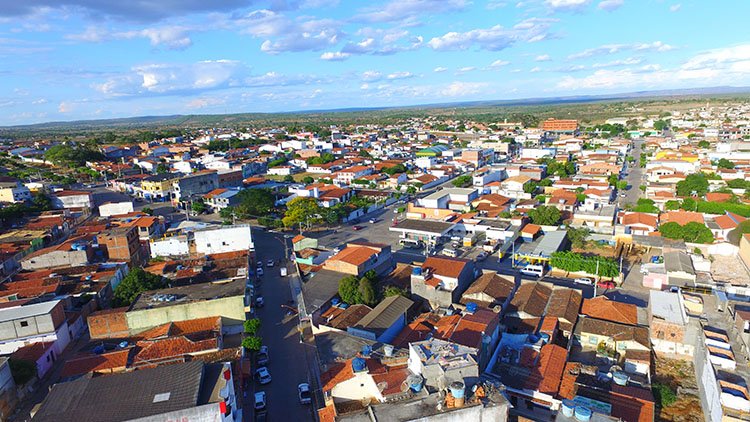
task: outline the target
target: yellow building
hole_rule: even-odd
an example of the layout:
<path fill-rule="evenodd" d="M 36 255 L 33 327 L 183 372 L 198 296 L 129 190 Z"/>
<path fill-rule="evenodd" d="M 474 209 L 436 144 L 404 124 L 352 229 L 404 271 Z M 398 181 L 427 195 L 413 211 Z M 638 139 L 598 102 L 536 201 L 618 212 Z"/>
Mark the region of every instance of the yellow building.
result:
<path fill-rule="evenodd" d="M 179 177 L 177 174 L 159 174 L 143 179 L 141 183 L 141 190 L 144 198 L 156 200 L 163 198 L 170 198 L 173 188 L 173 181 Z"/>

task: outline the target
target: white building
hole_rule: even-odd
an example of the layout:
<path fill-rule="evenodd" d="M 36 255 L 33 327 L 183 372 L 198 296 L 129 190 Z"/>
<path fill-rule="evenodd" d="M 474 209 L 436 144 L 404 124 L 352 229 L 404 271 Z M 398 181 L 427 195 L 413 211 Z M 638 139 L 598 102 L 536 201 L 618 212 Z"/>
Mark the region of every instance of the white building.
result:
<path fill-rule="evenodd" d="M 70 341 L 70 333 L 61 300 L 52 301 L 0 309 L 0 354 L 10 354 L 28 344 L 40 342 L 52 342 L 53 356 L 60 356 L 63 351 Z"/>
<path fill-rule="evenodd" d="M 101 217 L 108 217 L 114 215 L 121 215 L 133 212 L 134 210 L 132 201 L 123 201 L 121 202 L 106 203 L 99 206 L 99 213 Z"/>
<path fill-rule="evenodd" d="M 55 192 L 50 195 L 53 207 L 57 209 L 78 208 L 85 208 L 89 209 L 93 207 L 92 196 L 90 192 L 82 191 L 65 190 L 61 191 Z"/>
<path fill-rule="evenodd" d="M 250 225 L 244 223 L 243 225 L 225 226 L 218 228 L 210 228 L 193 232 L 195 249 L 198 254 L 210 254 L 240 251 L 246 251 L 254 248 Z"/>

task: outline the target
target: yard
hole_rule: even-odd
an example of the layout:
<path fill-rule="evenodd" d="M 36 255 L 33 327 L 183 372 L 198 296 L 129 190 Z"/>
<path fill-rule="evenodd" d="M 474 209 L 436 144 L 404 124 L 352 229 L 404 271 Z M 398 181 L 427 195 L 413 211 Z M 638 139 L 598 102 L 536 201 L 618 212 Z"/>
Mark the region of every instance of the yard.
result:
<path fill-rule="evenodd" d="M 661 358 L 657 358 L 655 374 L 652 379 L 652 384 L 656 401 L 657 407 L 655 420 L 679 422 L 700 422 L 704 420 L 703 413 L 698 395 L 698 389 L 693 366 L 691 362 Z M 664 403 L 664 408 L 659 404 Z"/>

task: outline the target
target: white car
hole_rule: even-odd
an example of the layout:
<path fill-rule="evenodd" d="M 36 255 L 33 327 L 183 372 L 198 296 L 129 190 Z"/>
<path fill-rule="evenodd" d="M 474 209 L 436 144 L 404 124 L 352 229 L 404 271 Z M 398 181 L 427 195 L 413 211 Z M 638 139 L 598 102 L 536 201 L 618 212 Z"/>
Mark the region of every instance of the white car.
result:
<path fill-rule="evenodd" d="M 373 218 L 371 218 L 370 220 L 369 218 L 369 223 L 373 224 L 377 222 L 377 219 Z"/>
<path fill-rule="evenodd" d="M 299 400 L 301 404 L 310 404 L 311 402 L 311 397 L 310 388 L 308 383 L 302 383 L 298 385 L 298 394 Z"/>
<path fill-rule="evenodd" d="M 593 281 L 589 278 L 576 278 L 575 280 L 574 278 L 574 283 L 579 284 L 589 285 L 593 285 Z"/>
<path fill-rule="evenodd" d="M 263 391 L 259 391 L 261 392 L 256 392 L 254 396 L 255 400 L 255 402 L 254 407 L 257 412 L 266 408 L 266 393 Z"/>
<path fill-rule="evenodd" d="M 262 276 L 264 275 L 264 271 L 262 267 L 258 267 L 257 270 L 257 274 L 258 276 Z"/>
<path fill-rule="evenodd" d="M 267 260 L 267 267 L 273 267 L 274 265 L 274 261 L 272 259 L 268 259 L 270 260 Z"/>
<path fill-rule="evenodd" d="M 258 369 L 257 369 L 255 373 L 256 378 L 260 384 L 264 385 L 270 383 L 272 379 L 271 375 L 266 367 L 262 367 Z"/>

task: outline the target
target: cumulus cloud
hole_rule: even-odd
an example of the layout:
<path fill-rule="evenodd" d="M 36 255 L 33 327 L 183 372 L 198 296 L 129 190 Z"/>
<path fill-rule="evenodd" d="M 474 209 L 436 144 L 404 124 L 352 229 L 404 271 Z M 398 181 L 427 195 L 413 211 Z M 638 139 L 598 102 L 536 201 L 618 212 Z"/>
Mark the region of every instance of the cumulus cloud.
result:
<path fill-rule="evenodd" d="M 498 59 L 500 60 L 496 60 L 490 64 L 490 67 L 493 68 L 497 68 L 501 67 L 506 66 L 511 63 L 508 61 L 502 60 Z"/>
<path fill-rule="evenodd" d="M 553 19 L 531 18 L 523 21 L 510 28 L 505 28 L 499 25 L 484 29 L 476 29 L 465 32 L 449 32 L 441 36 L 432 38 L 427 44 L 434 50 L 465 50 L 473 46 L 490 51 L 497 51 L 502 50 L 520 41 L 535 42 L 552 37 L 549 31 L 550 24 L 557 21 Z"/>
<path fill-rule="evenodd" d="M 539 66 L 535 67 L 531 69 L 530 68 L 530 73 L 534 73 L 541 72 L 542 70 Z"/>
<path fill-rule="evenodd" d="M 196 13 L 215 12 L 227 12 L 252 5 L 252 0 L 215 0 L 211 1 L 199 0 L 171 0 L 149 1 L 120 1 L 98 0 L 30 0 L 26 1 L 8 0 L 0 0 L 0 16 L 7 16 L 18 17 L 32 15 L 40 9 L 52 9 L 73 8 L 82 10 L 94 17 L 122 18 L 133 21 L 146 22 L 153 22 L 170 17 L 183 16 Z"/>
<path fill-rule="evenodd" d="M 226 100 L 220 98 L 212 97 L 207 97 L 203 98 L 196 98 L 189 101 L 184 105 L 190 109 L 201 109 L 224 104 Z"/>
<path fill-rule="evenodd" d="M 193 45 L 189 33 L 194 29 L 182 26 L 166 26 L 149 28 L 138 30 L 119 32 L 114 32 L 107 29 L 95 26 L 90 26 L 80 33 L 66 35 L 67 39 L 86 42 L 101 42 L 113 40 L 124 40 L 142 38 L 148 39 L 153 47 L 165 47 L 169 49 L 183 49 Z"/>
<path fill-rule="evenodd" d="M 448 68 L 439 66 L 433 69 L 434 72 L 439 73 L 444 72 L 448 70 Z"/>
<path fill-rule="evenodd" d="M 556 11 L 580 11 L 587 7 L 591 2 L 591 0 L 545 0 L 545 4 L 549 7 Z"/>
<path fill-rule="evenodd" d="M 636 65 L 642 63 L 643 59 L 641 58 L 630 57 L 625 59 L 612 61 L 603 63 L 595 63 L 591 66 L 594 68 L 603 68 L 612 67 L 625 66 Z"/>
<path fill-rule="evenodd" d="M 411 78 L 416 76 L 412 73 L 407 71 L 400 71 L 402 72 L 397 72 L 391 73 L 386 76 L 387 79 L 391 80 L 406 79 Z"/>
<path fill-rule="evenodd" d="M 598 4 L 598 8 L 609 12 L 613 11 L 619 8 L 624 4 L 624 0 L 603 0 Z"/>
<path fill-rule="evenodd" d="M 483 90 L 487 85 L 486 83 L 474 82 L 467 82 L 455 81 L 439 91 L 442 96 L 451 97 L 460 97 L 477 94 L 483 91 Z"/>
<path fill-rule="evenodd" d="M 58 108 L 58 112 L 61 113 L 69 113 L 73 111 L 73 108 L 72 103 L 64 101 L 59 103 Z"/>
<path fill-rule="evenodd" d="M 465 67 L 459 68 L 456 73 L 461 74 L 471 72 L 477 69 L 473 66 L 467 66 Z"/>
<path fill-rule="evenodd" d="M 568 59 L 573 60 L 586 58 L 596 56 L 611 54 L 615 54 L 624 51 L 649 51 L 666 52 L 674 49 L 674 47 L 661 41 L 655 41 L 651 43 L 616 44 L 608 44 L 598 47 L 582 51 L 568 56 Z"/>
<path fill-rule="evenodd" d="M 681 8 L 682 5 L 678 3 L 679 4 L 674 4 L 669 7 L 670 12 L 678 12 Z"/>
<path fill-rule="evenodd" d="M 345 60 L 350 57 L 350 53 L 336 52 L 325 52 L 319 57 L 323 60 L 330 61 L 341 61 Z"/>
<path fill-rule="evenodd" d="M 342 34 L 339 28 L 340 23 L 330 19 L 322 19 L 320 20 L 311 20 L 302 22 L 295 26 L 293 30 L 286 32 L 274 41 L 270 40 L 265 40 L 261 45 L 261 51 L 271 54 L 277 54 L 283 52 L 318 51 L 330 46 L 338 43 Z"/>
<path fill-rule="evenodd" d="M 459 11 L 465 8 L 470 4 L 470 0 L 391 0 L 384 5 L 376 7 L 369 7 L 362 10 L 361 13 L 355 16 L 355 20 L 366 22 L 391 22 L 407 20 L 421 16 L 427 13 L 434 14 L 439 14 Z"/>
<path fill-rule="evenodd" d="M 551 59 L 551 57 L 547 54 L 542 54 L 544 55 L 539 55 L 535 57 L 535 61 L 539 62 L 550 61 Z"/>
<path fill-rule="evenodd" d="M 414 50 L 422 46 L 424 39 L 420 36 L 411 36 L 408 31 L 400 28 L 374 28 L 366 27 L 358 30 L 355 35 L 359 37 L 359 41 L 350 41 L 345 44 L 341 50 L 342 53 L 353 55 L 389 55 L 401 52 Z"/>

